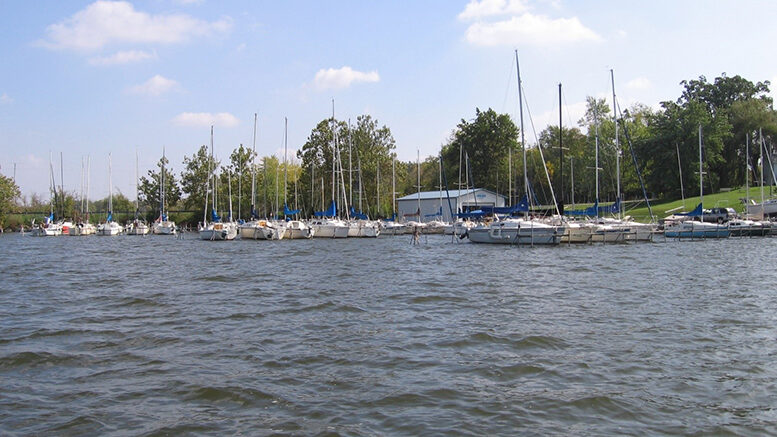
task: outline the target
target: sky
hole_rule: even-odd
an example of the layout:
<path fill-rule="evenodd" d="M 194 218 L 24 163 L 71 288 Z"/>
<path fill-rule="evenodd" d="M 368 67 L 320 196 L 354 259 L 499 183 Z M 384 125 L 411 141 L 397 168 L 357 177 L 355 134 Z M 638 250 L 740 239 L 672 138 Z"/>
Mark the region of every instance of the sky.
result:
<path fill-rule="evenodd" d="M 558 83 L 562 83 L 562 120 L 566 126 L 575 125 L 583 114 L 586 95 L 612 99 L 610 68 L 614 71 L 616 93 L 621 108 L 638 102 L 657 109 L 660 102 L 679 98 L 682 80 L 738 74 L 749 80 L 777 82 L 777 64 L 772 45 L 777 39 L 777 1 L 653 1 L 649 2 L 545 0 L 300 1 L 222 0 L 70 1 L 42 0 L 32 2 L 0 1 L 0 174 L 14 176 L 24 195 L 38 194 L 48 199 L 50 155 L 59 185 L 61 157 L 65 191 L 81 192 L 82 161 L 89 157 L 90 199 L 104 198 L 109 192 L 109 153 L 114 190 L 134 199 L 136 154 L 141 176 L 154 167 L 164 150 L 175 172 L 183 170 L 182 160 L 210 141 L 210 125 L 214 126 L 215 154 L 224 161 L 240 143 L 252 147 L 255 112 L 258 116 L 256 146 L 258 154 L 283 157 L 284 118 L 288 118 L 289 155 L 302 146 L 317 123 L 333 114 L 344 121 L 366 113 L 392 130 L 399 159 L 408 161 L 437 154 L 461 120 L 474 118 L 476 107 L 518 116 L 518 98 L 514 51 L 518 50 L 525 100 L 525 135 L 530 145 L 542 129 L 558 122 Z"/>

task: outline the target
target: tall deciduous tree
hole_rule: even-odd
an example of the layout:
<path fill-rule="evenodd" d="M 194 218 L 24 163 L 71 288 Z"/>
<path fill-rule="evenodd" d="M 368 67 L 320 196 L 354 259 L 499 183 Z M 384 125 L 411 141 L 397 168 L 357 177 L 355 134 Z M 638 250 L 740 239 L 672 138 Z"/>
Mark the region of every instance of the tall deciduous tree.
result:
<path fill-rule="evenodd" d="M 3 175 L 0 175 L 0 226 L 5 226 L 7 221 L 8 215 L 16 205 L 16 201 L 20 195 L 20 189 L 12 179 Z"/>
<path fill-rule="evenodd" d="M 442 155 L 447 174 L 457 174 L 459 169 L 460 148 L 468 158 L 470 171 L 473 179 L 470 183 L 477 187 L 496 191 L 501 187 L 507 187 L 508 183 L 499 181 L 507 181 L 508 169 L 508 156 L 512 150 L 513 158 L 513 166 L 516 167 L 518 147 L 518 129 L 507 114 L 498 114 L 492 108 L 485 111 L 476 108 L 475 118 L 471 121 L 462 119 L 455 130 L 449 143 L 443 147 Z M 520 180 L 514 170 L 511 176 L 516 180 Z M 502 194 L 508 191 L 503 189 Z"/>
<path fill-rule="evenodd" d="M 162 172 L 164 169 L 164 181 L 165 201 L 167 206 L 176 205 L 181 198 L 181 190 L 174 174 L 170 171 L 168 166 L 169 162 L 166 157 L 161 157 L 157 164 L 158 171 L 148 170 L 147 176 L 142 176 L 139 183 L 140 199 L 141 205 L 150 210 L 154 211 L 158 211 L 160 206 L 160 185 L 162 177 Z"/>
<path fill-rule="evenodd" d="M 198 151 L 191 156 L 184 157 L 183 163 L 185 167 L 181 175 L 181 186 L 182 190 L 186 195 L 184 202 L 186 208 L 190 210 L 196 210 L 204 207 L 206 195 L 209 189 L 208 182 L 212 173 L 220 163 L 216 159 L 211 157 L 207 146 L 203 145 Z"/>

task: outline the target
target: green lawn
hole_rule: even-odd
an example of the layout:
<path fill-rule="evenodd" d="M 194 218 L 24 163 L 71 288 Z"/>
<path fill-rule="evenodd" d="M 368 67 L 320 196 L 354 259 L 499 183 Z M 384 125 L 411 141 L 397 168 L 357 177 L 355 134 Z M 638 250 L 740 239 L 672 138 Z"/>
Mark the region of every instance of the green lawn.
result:
<path fill-rule="evenodd" d="M 723 207 L 733 208 L 739 213 L 743 212 L 744 206 L 741 200 L 746 197 L 744 188 L 740 188 L 732 191 L 709 194 L 705 194 L 703 200 L 704 208 Z M 679 200 L 670 201 L 651 204 L 654 216 L 658 219 L 663 218 L 675 212 L 685 212 L 690 211 L 698 205 L 700 198 L 697 196 L 687 198 L 683 201 Z M 650 216 L 644 201 L 639 203 L 627 203 L 624 214 L 632 216 L 636 221 L 646 222 L 650 222 Z M 750 187 L 750 198 L 760 202 L 760 187 Z M 764 195 L 766 199 L 770 198 L 770 190 L 768 186 L 764 188 Z M 777 194 L 777 190 L 772 186 L 772 193 Z M 670 212 L 666 212 L 679 207 L 680 209 Z"/>

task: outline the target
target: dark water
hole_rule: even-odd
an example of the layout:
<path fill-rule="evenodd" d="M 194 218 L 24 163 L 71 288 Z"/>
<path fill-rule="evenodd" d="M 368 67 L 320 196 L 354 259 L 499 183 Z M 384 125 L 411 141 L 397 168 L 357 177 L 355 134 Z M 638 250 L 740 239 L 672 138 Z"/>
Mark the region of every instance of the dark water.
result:
<path fill-rule="evenodd" d="M 448 237 L 422 237 L 422 246 L 410 246 L 408 237 L 350 240 L 208 242 L 160 237 L 0 237 L 0 435 L 333 434 L 338 435 L 516 435 L 777 434 L 777 238 L 549 248 L 526 248 L 452 243 Z"/>

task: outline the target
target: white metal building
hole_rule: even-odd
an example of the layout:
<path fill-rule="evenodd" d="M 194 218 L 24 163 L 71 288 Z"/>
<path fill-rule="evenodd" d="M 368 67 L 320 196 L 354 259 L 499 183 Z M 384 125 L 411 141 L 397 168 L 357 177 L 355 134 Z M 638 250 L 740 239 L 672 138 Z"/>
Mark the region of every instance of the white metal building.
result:
<path fill-rule="evenodd" d="M 433 220 L 442 220 L 448 222 L 452 221 L 450 210 L 452 209 L 454 214 L 461 212 L 476 210 L 483 206 L 489 206 L 502 207 L 506 206 L 506 197 L 488 190 L 475 188 L 467 190 L 429 191 L 412 194 L 397 199 L 397 220 L 410 220 L 427 222 Z M 448 193 L 450 197 L 450 208 L 448 201 Z M 439 216 L 441 210 L 442 218 Z"/>

